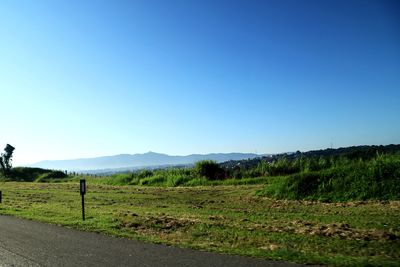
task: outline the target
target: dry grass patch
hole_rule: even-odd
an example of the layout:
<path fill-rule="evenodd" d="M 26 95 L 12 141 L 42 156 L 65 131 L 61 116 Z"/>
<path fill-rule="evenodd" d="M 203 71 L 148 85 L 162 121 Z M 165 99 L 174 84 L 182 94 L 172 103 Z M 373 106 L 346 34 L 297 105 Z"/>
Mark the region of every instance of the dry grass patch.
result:
<path fill-rule="evenodd" d="M 282 259 L 302 263 L 324 264 L 340 266 L 387 265 L 397 265 L 400 260 L 400 201 L 366 201 L 335 203 L 323 203 L 315 201 L 278 200 L 256 196 L 255 192 L 264 186 L 219 186 L 215 187 L 167 188 L 124 186 L 88 185 L 86 200 L 87 221 L 81 222 L 79 184 L 13 183 L 0 184 L 3 192 L 3 202 L 0 206 L 0 214 L 6 214 L 93 231 L 119 236 L 184 247 L 266 258 L 275 260 Z"/>

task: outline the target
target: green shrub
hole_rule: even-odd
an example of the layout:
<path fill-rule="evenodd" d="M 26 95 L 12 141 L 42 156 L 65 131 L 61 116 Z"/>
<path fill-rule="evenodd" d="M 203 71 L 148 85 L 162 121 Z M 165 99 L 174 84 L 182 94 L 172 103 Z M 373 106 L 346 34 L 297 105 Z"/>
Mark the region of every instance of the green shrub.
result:
<path fill-rule="evenodd" d="M 145 185 L 149 186 L 154 185 L 160 186 L 165 185 L 166 181 L 166 177 L 161 174 L 156 174 L 154 175 L 140 180 L 139 185 Z"/>
<path fill-rule="evenodd" d="M 139 185 L 140 181 L 140 177 L 134 176 L 132 176 L 132 178 L 130 182 L 127 184 L 132 185 Z"/>
<path fill-rule="evenodd" d="M 61 171 L 49 171 L 51 172 L 41 174 L 35 181 L 38 182 L 44 182 L 55 181 L 69 177 L 68 176 L 68 175 Z"/>
<path fill-rule="evenodd" d="M 198 178 L 194 178 L 190 180 L 185 183 L 185 186 L 204 186 L 209 184 L 209 180 L 208 182 L 207 178 L 203 177 L 196 177 Z"/>
<path fill-rule="evenodd" d="M 32 182 L 37 180 L 40 178 L 49 179 L 60 179 L 69 177 L 64 173 L 64 172 L 38 168 L 21 167 L 18 167 L 11 169 L 9 176 L 6 180 L 13 181 L 17 181 Z"/>
<path fill-rule="evenodd" d="M 196 162 L 195 167 L 195 171 L 198 176 L 207 178 L 210 180 L 217 180 L 224 179 L 225 177 L 225 173 L 223 169 L 219 166 L 219 164 L 214 161 L 208 160 L 204 160 L 202 161 Z"/>
<path fill-rule="evenodd" d="M 133 177 L 132 174 L 128 173 L 126 174 L 117 174 L 113 175 L 109 182 L 110 185 L 126 185 L 130 183 Z"/>
<path fill-rule="evenodd" d="M 178 186 L 183 185 L 192 179 L 192 177 L 178 174 L 169 175 L 167 179 L 166 185 L 169 186 L 174 187 Z"/>
<path fill-rule="evenodd" d="M 135 175 L 140 179 L 141 179 L 152 176 L 154 174 L 153 171 L 149 170 L 142 170 Z"/>

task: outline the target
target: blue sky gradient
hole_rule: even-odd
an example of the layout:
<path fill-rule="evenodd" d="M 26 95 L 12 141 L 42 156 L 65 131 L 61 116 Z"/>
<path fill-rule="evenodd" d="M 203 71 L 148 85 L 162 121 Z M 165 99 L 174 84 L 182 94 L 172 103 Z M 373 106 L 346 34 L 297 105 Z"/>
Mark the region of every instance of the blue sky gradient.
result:
<path fill-rule="evenodd" d="M 0 2 L 0 87 L 2 116 L 0 146 L 10 143 L 15 146 L 15 164 L 24 164 L 46 159 L 63 159 L 154 151 L 178 155 L 215 152 L 246 152 L 269 153 L 355 145 L 400 143 L 400 3 L 396 1 L 158 1 L 24 1 L 4 0 Z"/>

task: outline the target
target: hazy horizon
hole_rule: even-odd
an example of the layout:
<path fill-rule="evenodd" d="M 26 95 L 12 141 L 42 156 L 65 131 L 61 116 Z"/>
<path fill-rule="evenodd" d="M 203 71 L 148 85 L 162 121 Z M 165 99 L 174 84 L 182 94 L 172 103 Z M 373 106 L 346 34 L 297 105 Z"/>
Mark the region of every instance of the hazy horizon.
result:
<path fill-rule="evenodd" d="M 264 154 L 260 154 L 249 152 L 231 152 L 221 153 L 217 152 L 203 153 L 194 153 L 181 155 L 162 153 L 163 152 L 150 151 L 146 151 L 148 152 L 138 153 L 122 153 L 111 155 L 105 155 L 89 157 L 80 158 L 78 157 L 74 158 L 54 159 L 47 159 L 41 160 L 38 162 L 45 161 L 49 161 L 68 160 L 73 160 L 88 159 L 95 158 L 110 157 L 126 155 L 141 155 L 148 154 L 152 153 L 157 154 L 172 156 L 183 156 L 198 155 L 217 154 L 232 154 L 236 153 L 243 154 L 249 154 L 266 155 Z"/>
<path fill-rule="evenodd" d="M 2 114 L 0 150 L 8 143 L 16 148 L 13 162 L 15 166 L 29 164 L 44 160 L 83 158 L 154 151 L 171 155 L 180 155 L 235 152 L 263 154 L 312 150 L 360 145 L 400 144 L 400 21 L 398 1 L 317 1 L 313 0 L 255 1 L 94 1 L 6 0 L 0 2 L 0 59 L 0 89 Z"/>
<path fill-rule="evenodd" d="M 268 155 L 280 154 L 287 153 L 292 153 L 298 151 L 302 152 L 306 152 L 314 150 L 321 150 L 333 148 L 334 149 L 345 147 L 359 146 L 370 145 L 390 145 L 392 144 L 397 145 L 397 143 L 392 143 L 390 144 L 361 144 L 351 145 L 345 146 L 333 147 L 333 145 L 329 147 L 319 148 L 305 150 L 301 150 L 295 149 L 296 150 L 287 151 L 271 152 L 261 153 L 257 151 L 252 152 L 250 151 L 244 151 L 240 152 L 236 151 L 226 152 L 216 152 L 200 153 L 178 154 L 171 154 L 160 152 L 155 151 L 151 151 L 135 153 L 119 153 L 111 155 L 99 155 L 82 157 L 64 158 L 59 158 L 43 159 L 33 162 L 18 164 L 12 164 L 17 167 L 27 166 L 45 161 L 65 161 L 74 160 L 91 159 L 96 158 L 111 157 L 125 155 L 142 155 L 152 153 L 171 156 L 176 156 L 181 157 L 193 155 L 198 155 L 221 154 L 254 154 L 259 156 Z"/>

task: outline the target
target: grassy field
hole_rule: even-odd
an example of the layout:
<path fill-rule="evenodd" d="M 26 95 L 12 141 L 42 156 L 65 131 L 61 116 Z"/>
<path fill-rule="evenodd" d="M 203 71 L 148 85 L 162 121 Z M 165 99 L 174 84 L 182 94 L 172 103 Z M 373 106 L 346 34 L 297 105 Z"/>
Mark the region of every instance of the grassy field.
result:
<path fill-rule="evenodd" d="M 183 247 L 296 262 L 334 265 L 339 266 L 400 266 L 400 201 L 384 201 L 326 203 L 291 200 L 276 200 L 255 195 L 256 191 L 262 189 L 264 185 L 188 187 L 161 187 L 117 186 L 88 184 L 88 191 L 86 198 L 87 221 L 81 222 L 79 186 L 77 183 L 24 183 L 9 182 L 0 184 L 0 189 L 3 193 L 3 201 L 0 205 L 0 214 L 12 215 L 20 217 L 118 236 Z"/>
<path fill-rule="evenodd" d="M 307 154 L 294 154 L 291 159 L 288 155 L 279 157 L 270 162 L 266 159 L 254 159 L 251 165 L 248 161 L 240 162 L 219 164 L 211 161 L 199 161 L 192 167 L 179 168 L 175 167 L 153 170 L 139 170 L 131 172 L 100 176 L 92 174 L 66 173 L 59 171 L 36 168 L 17 167 L 12 169 L 7 177 L 0 175 L 0 181 L 7 181 L 55 183 L 75 183 L 84 178 L 91 184 L 101 185 L 122 186 L 187 187 L 210 186 L 247 185 L 263 184 L 267 186 L 263 190 L 259 190 L 258 195 L 280 199 L 303 200 L 331 202 L 377 200 L 400 200 L 400 152 L 393 154 L 379 154 L 380 153 L 357 153 L 358 157 L 332 156 L 306 156 Z"/>

